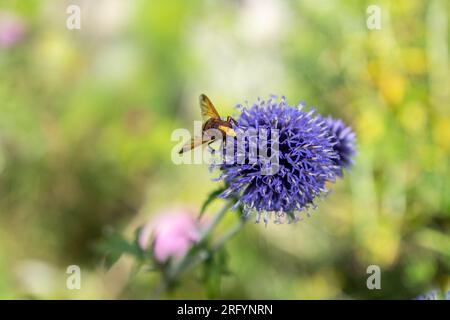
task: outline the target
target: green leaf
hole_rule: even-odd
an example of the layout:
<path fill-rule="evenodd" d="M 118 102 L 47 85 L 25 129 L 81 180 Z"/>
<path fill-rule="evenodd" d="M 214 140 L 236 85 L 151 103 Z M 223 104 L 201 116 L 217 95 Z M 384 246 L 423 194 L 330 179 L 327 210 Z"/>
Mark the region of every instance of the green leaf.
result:
<path fill-rule="evenodd" d="M 144 250 L 140 247 L 139 242 L 140 235 L 142 231 L 143 227 L 140 227 L 135 231 L 134 240 L 132 244 L 133 248 L 133 254 L 137 256 L 140 260 L 144 260 L 146 257 L 146 253 L 150 253 L 150 250 Z"/>
<path fill-rule="evenodd" d="M 118 260 L 123 254 L 129 254 L 135 256 L 139 260 L 143 260 L 144 256 L 144 252 L 138 245 L 137 240 L 135 240 L 131 243 L 124 238 L 118 233 L 113 233 L 108 236 L 103 240 L 96 246 L 96 250 L 99 254 L 104 255 L 104 264 L 107 269 L 110 269 Z"/>
<path fill-rule="evenodd" d="M 200 212 L 198 219 L 201 219 L 207 208 L 225 189 L 222 187 L 210 193 L 205 201 L 202 206 Z"/>
<path fill-rule="evenodd" d="M 122 255 L 122 253 L 116 252 L 110 252 L 106 254 L 103 261 L 104 267 L 108 270 L 119 260 Z"/>

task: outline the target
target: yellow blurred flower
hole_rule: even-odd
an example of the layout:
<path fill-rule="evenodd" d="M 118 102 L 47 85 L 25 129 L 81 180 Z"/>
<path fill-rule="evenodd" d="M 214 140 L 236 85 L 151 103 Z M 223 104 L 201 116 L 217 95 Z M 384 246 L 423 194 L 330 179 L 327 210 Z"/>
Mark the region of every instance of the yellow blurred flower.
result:
<path fill-rule="evenodd" d="M 61 74 L 71 74 L 75 72 L 79 72 L 82 68 L 82 63 L 76 47 L 72 41 L 58 32 L 53 32 L 49 31 L 43 33 L 36 44 L 36 48 L 33 52 L 33 60 L 39 72 L 43 75 L 43 79 L 49 78 L 55 81 L 61 81 Z"/>
<path fill-rule="evenodd" d="M 379 65 L 377 61 L 369 61 L 367 64 L 367 71 L 370 76 L 373 80 L 375 83 L 378 78 L 380 69 L 379 70 Z"/>
<path fill-rule="evenodd" d="M 401 55 L 404 66 L 407 72 L 414 74 L 422 74 L 426 72 L 427 64 L 426 58 L 424 50 L 417 48 L 407 48 L 402 50 Z"/>
<path fill-rule="evenodd" d="M 303 278 L 299 281 L 298 286 L 299 288 L 296 295 L 296 299 L 332 299 L 336 297 L 339 293 L 339 289 L 340 285 L 339 280 L 334 270 L 330 269 L 323 269 L 306 278 Z"/>
<path fill-rule="evenodd" d="M 406 79 L 398 73 L 393 71 L 384 70 L 380 72 L 378 81 L 378 85 L 381 93 L 386 102 L 390 104 L 396 104 L 400 103 L 403 99 L 405 93 L 406 85 Z"/>
<path fill-rule="evenodd" d="M 359 138 L 363 144 L 369 144 L 373 143 L 377 141 L 384 135 L 385 129 L 383 118 L 380 113 L 373 110 L 368 109 L 363 111 L 361 115 L 356 119 L 356 123 L 358 135 Z"/>
<path fill-rule="evenodd" d="M 450 117 L 446 116 L 439 116 L 435 121 L 435 123 L 433 127 L 433 139 L 437 145 L 448 151 L 450 150 Z"/>
<path fill-rule="evenodd" d="M 399 246 L 399 239 L 397 230 L 391 226 L 385 225 L 374 226 L 374 227 L 367 231 L 363 239 L 363 243 L 365 251 L 363 255 L 368 262 L 372 261 L 373 262 L 382 266 L 388 266 L 392 264 L 395 260 L 398 254 Z"/>
<path fill-rule="evenodd" d="M 425 109 L 426 107 L 422 104 L 418 102 L 413 102 L 406 104 L 400 113 L 399 118 L 401 124 L 405 129 L 409 133 L 417 133 L 423 130 L 426 123 L 427 118 L 427 114 Z"/>

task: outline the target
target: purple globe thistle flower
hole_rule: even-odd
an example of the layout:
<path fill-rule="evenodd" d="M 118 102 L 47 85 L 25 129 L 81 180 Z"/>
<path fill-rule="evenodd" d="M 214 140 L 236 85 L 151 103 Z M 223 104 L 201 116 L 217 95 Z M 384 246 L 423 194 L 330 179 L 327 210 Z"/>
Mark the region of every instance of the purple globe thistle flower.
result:
<path fill-rule="evenodd" d="M 275 214 L 275 223 L 281 223 L 280 218 L 286 215 L 289 222 L 298 221 L 300 212 L 315 207 L 314 203 L 317 198 L 327 193 L 325 185 L 327 181 L 334 181 L 338 167 L 339 156 L 334 149 L 335 140 L 325 120 L 318 116 L 314 115 L 314 110 L 306 112 L 302 111 L 303 105 L 296 107 L 288 105 L 284 97 L 279 101 L 271 97 L 266 101 L 259 100 L 249 108 L 243 107 L 235 129 L 238 138 L 243 135 L 247 135 L 247 139 L 241 143 L 237 142 L 232 163 L 224 162 L 212 166 L 221 169 L 222 175 L 216 179 L 225 181 L 226 189 L 219 197 L 226 198 L 234 195 L 238 200 L 235 206 L 243 204 L 245 217 L 255 211 L 257 223 L 263 214 L 266 225 L 271 214 Z M 278 155 L 277 171 L 272 174 L 267 174 L 267 166 L 273 164 L 262 156 L 252 160 L 250 150 L 256 143 L 260 149 L 261 141 L 263 145 L 279 146 L 276 151 L 270 150 L 269 160 Z M 263 129 L 271 139 L 264 140 L 260 133 Z M 245 153 L 245 161 L 235 161 Z M 257 133 L 248 135 L 249 130 Z"/>
<path fill-rule="evenodd" d="M 325 121 L 334 137 L 335 141 L 333 148 L 337 153 L 339 157 L 336 163 L 338 167 L 336 174 L 342 178 L 343 173 L 343 169 L 348 169 L 353 162 L 352 158 L 356 152 L 355 142 L 356 144 L 356 136 L 350 127 L 346 126 L 342 120 L 338 119 L 334 119 L 331 117 L 327 117 Z"/>
<path fill-rule="evenodd" d="M 422 294 L 416 297 L 415 300 L 437 300 L 438 298 L 438 292 L 437 290 L 433 290 L 424 294 Z"/>
<path fill-rule="evenodd" d="M 414 300 L 450 300 L 450 290 L 446 292 L 445 292 L 435 289 L 432 290 L 424 294 L 422 294 L 416 297 Z"/>

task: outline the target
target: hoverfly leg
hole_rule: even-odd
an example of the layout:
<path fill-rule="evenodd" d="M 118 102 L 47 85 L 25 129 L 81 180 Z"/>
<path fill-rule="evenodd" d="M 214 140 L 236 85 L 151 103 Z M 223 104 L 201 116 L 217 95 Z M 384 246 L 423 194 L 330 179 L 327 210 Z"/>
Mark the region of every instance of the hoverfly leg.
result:
<path fill-rule="evenodd" d="M 233 118 L 230 116 L 227 117 L 227 122 L 228 122 L 236 126 L 238 125 L 237 121 Z"/>
<path fill-rule="evenodd" d="M 216 140 L 210 140 L 212 141 L 208 142 L 207 147 L 208 145 L 208 150 L 210 151 L 213 156 L 217 150 L 215 150 L 212 146 L 211 148 L 211 144 Z"/>
<path fill-rule="evenodd" d="M 214 156 L 217 151 L 222 152 L 224 149 L 226 145 L 226 140 L 224 139 L 220 139 L 220 144 L 217 149 L 216 149 L 212 147 L 211 148 L 211 144 L 217 140 L 210 141 L 208 144 L 208 148 L 212 155 Z"/>

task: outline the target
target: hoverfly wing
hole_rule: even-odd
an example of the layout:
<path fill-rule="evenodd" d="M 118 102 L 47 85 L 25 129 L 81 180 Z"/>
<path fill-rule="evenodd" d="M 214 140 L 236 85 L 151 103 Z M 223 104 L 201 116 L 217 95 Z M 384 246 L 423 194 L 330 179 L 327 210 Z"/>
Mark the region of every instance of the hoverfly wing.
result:
<path fill-rule="evenodd" d="M 182 153 L 187 152 L 205 143 L 210 142 L 215 139 L 210 139 L 203 137 L 205 138 L 199 137 L 194 137 L 183 146 L 179 152 L 179 154 L 184 154 Z"/>
<path fill-rule="evenodd" d="M 205 94 L 201 94 L 199 98 L 201 113 L 204 120 L 206 120 L 212 118 L 216 119 L 220 119 L 220 115 L 219 114 L 210 100 Z"/>

